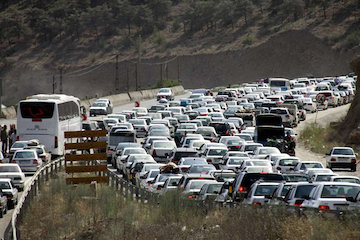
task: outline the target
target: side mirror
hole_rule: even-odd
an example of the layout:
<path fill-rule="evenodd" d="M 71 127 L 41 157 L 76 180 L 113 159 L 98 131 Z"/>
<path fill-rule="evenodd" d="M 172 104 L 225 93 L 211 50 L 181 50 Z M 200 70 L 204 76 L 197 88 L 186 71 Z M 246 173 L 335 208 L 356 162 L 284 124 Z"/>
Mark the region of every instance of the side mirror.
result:
<path fill-rule="evenodd" d="M 326 153 L 326 156 L 330 156 L 330 153 Z"/>

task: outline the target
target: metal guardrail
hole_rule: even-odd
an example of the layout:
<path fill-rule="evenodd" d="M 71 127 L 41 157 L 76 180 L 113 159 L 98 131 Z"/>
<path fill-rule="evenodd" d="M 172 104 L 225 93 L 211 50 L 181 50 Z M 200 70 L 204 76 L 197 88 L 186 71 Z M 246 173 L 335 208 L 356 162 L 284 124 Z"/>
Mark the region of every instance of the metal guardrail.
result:
<path fill-rule="evenodd" d="M 5 240 L 10 239 L 16 240 L 19 239 L 20 233 L 18 228 L 17 230 L 17 223 L 23 216 L 24 210 L 29 206 L 29 202 L 37 195 L 41 187 L 42 183 L 48 181 L 50 177 L 57 173 L 64 165 L 64 156 L 57 159 L 48 163 L 42 167 L 35 173 L 31 179 L 30 183 L 26 186 L 22 195 L 13 213 L 11 221 L 6 229 L 4 238 Z"/>

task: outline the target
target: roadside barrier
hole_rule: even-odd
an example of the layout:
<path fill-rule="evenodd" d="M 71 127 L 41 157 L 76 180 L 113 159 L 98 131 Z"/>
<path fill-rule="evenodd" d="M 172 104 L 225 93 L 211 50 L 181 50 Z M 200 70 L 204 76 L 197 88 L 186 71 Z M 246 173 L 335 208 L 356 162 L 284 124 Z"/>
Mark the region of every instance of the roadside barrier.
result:
<path fill-rule="evenodd" d="M 4 237 L 5 240 L 11 239 L 15 240 L 20 239 L 20 233 L 18 228 L 17 230 L 17 222 L 21 220 L 26 209 L 30 204 L 34 197 L 38 195 L 39 191 L 44 183 L 49 180 L 50 177 L 52 177 L 64 167 L 64 159 L 65 158 L 61 157 L 57 159 L 48 163 L 42 167 L 35 173 L 31 179 L 29 184 L 24 188 L 24 191 L 13 213 L 11 221 L 8 226 L 5 232 Z"/>

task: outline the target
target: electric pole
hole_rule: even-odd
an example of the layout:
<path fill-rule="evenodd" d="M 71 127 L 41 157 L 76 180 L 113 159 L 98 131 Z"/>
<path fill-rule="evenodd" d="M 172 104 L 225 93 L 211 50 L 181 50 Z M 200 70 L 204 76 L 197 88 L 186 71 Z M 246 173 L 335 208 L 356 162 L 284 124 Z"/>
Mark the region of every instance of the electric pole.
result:
<path fill-rule="evenodd" d="M 138 85 L 140 82 L 140 72 L 141 68 L 140 70 L 141 58 L 141 50 L 142 40 L 141 35 L 139 35 L 138 42 L 138 58 L 136 70 L 137 71 L 136 84 L 136 91 L 138 91 L 139 85 Z"/>
<path fill-rule="evenodd" d="M 119 80 L 118 65 L 118 59 L 119 55 L 117 53 L 116 58 L 115 73 L 115 89 L 117 93 L 119 90 Z"/>
<path fill-rule="evenodd" d="M 54 95 L 55 91 L 55 75 L 53 75 L 52 80 L 52 92 Z"/>
<path fill-rule="evenodd" d="M 0 79 L 0 117 L 2 117 L 3 116 L 2 111 L 2 104 L 3 90 L 3 82 L 1 76 Z"/>
<path fill-rule="evenodd" d="M 62 77 L 63 73 L 63 68 L 61 66 L 59 69 L 60 73 L 60 77 L 59 90 L 61 95 L 63 92 L 63 82 L 61 81 L 63 81 Z"/>

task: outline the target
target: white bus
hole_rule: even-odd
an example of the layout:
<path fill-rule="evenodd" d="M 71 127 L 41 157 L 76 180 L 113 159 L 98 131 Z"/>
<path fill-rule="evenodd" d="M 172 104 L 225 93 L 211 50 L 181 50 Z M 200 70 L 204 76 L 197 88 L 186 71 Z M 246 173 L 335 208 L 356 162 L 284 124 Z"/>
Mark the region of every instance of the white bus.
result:
<path fill-rule="evenodd" d="M 270 78 L 269 81 L 270 88 L 275 91 L 280 89 L 282 91 L 286 91 L 291 89 L 290 82 L 290 80 L 283 78 Z"/>
<path fill-rule="evenodd" d="M 64 155 L 64 131 L 80 131 L 82 128 L 82 118 L 80 110 L 80 101 L 78 98 L 61 94 L 39 94 L 28 97 L 26 100 L 23 100 L 18 103 L 17 120 L 17 136 L 18 140 L 25 140 L 38 139 L 52 155 Z"/>

